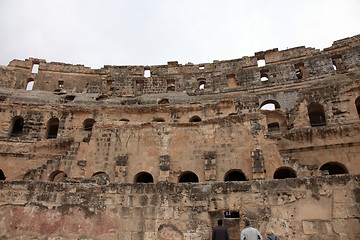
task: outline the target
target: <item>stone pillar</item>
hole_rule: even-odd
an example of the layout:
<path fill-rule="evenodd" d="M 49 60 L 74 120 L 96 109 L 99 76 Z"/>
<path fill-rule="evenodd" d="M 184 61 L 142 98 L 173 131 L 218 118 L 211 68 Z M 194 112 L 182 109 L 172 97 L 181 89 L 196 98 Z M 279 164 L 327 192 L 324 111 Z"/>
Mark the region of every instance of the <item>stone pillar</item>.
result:
<path fill-rule="evenodd" d="M 216 179 L 216 156 L 217 158 L 216 152 L 212 151 L 210 151 L 204 154 L 205 166 L 205 181 L 215 181 Z"/>
<path fill-rule="evenodd" d="M 158 181 L 164 181 L 168 182 L 170 173 L 170 156 L 168 155 L 161 155 L 160 158 L 160 166 L 159 177 Z"/>
<path fill-rule="evenodd" d="M 128 156 L 128 154 L 124 154 L 126 155 L 119 155 L 115 157 L 116 162 L 115 171 L 115 182 L 125 182 L 127 166 Z"/>
<path fill-rule="evenodd" d="M 264 169 L 264 159 L 262 153 L 262 151 L 260 147 L 256 147 L 258 148 L 253 151 L 251 151 L 252 162 L 253 174 L 253 179 L 263 179 L 265 178 Z"/>

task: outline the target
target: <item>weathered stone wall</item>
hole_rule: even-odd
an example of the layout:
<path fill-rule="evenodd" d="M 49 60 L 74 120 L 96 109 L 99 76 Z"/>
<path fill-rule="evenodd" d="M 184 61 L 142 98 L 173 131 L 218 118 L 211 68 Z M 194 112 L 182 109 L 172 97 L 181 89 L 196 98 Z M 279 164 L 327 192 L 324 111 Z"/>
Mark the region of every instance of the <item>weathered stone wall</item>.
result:
<path fill-rule="evenodd" d="M 0 219 L 0 234 L 7 238 L 39 238 L 44 233 L 48 239 L 71 238 L 78 239 L 167 239 L 207 239 L 216 219 L 223 216 L 225 210 L 240 212 L 239 217 L 225 220 L 233 236 L 240 234 L 240 220 L 246 217 L 252 218 L 263 233 L 268 225 L 272 225 L 283 238 L 314 239 L 319 234 L 324 239 L 359 239 L 358 175 L 360 171 L 360 35 L 338 41 L 323 51 L 302 47 L 279 51 L 275 49 L 257 53 L 251 57 L 196 65 L 189 63 L 184 65 L 172 62 L 162 66 L 105 66 L 99 70 L 77 65 L 47 62 L 41 59 L 14 60 L 7 66 L 0 66 L 0 180 L 3 187 L 0 200 L 4 199 L 1 210 L 4 217 Z M 28 86 L 29 81 L 34 83 L 32 90 L 25 90 Z M 265 66 L 258 66 L 257 60 L 265 60 Z M 199 182 L 192 184 L 177 184 L 184 181 Z M 137 182 L 154 182 L 143 186 Z M 264 109 L 269 104 L 275 109 Z"/>
<path fill-rule="evenodd" d="M 167 240 L 186 239 L 210 239 L 212 227 L 216 225 L 218 219 L 224 219 L 224 225 L 229 228 L 230 239 L 239 239 L 240 230 L 244 227 L 242 219 L 249 218 L 264 236 L 267 229 L 272 228 L 283 239 L 358 239 L 360 235 L 359 211 L 360 199 L 360 175 L 343 175 L 312 178 L 226 183 L 198 184 L 185 183 L 181 184 L 162 183 L 154 184 L 112 184 L 105 186 L 98 186 L 90 183 L 30 182 L 0 182 L 0 239 L 155 239 Z M 225 218 L 223 213 L 228 210 L 239 213 L 239 218 Z"/>

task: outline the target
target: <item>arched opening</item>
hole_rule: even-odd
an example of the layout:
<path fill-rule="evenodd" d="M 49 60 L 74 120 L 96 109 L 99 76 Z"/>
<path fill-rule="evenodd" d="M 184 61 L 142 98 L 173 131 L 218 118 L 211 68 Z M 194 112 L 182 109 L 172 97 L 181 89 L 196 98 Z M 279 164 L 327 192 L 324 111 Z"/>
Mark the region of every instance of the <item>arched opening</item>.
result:
<path fill-rule="evenodd" d="M 269 124 L 268 125 L 268 131 L 279 131 L 280 130 L 280 126 L 278 122 L 274 122 Z"/>
<path fill-rule="evenodd" d="M 268 100 L 264 101 L 260 106 L 260 109 L 263 110 L 269 110 L 271 111 L 276 109 L 280 109 L 280 105 L 277 101 L 273 100 Z"/>
<path fill-rule="evenodd" d="M 167 92 L 174 92 L 176 90 L 175 87 L 175 80 L 167 80 Z"/>
<path fill-rule="evenodd" d="M 46 139 L 53 139 L 57 138 L 58 131 L 59 125 L 59 119 L 55 118 L 51 118 L 48 122 L 47 124 Z"/>
<path fill-rule="evenodd" d="M 166 121 L 162 118 L 155 118 L 154 117 L 153 122 L 157 122 L 162 123 L 160 122 L 164 122 Z"/>
<path fill-rule="evenodd" d="M 190 118 L 189 121 L 190 122 L 200 122 L 203 120 L 198 116 L 194 116 Z"/>
<path fill-rule="evenodd" d="M 356 107 L 357 111 L 357 113 L 360 119 L 360 97 L 358 97 L 355 102 Z"/>
<path fill-rule="evenodd" d="M 97 184 L 100 185 L 107 185 L 110 181 L 108 174 L 104 172 L 97 172 L 93 174 L 91 178 L 92 182 Z"/>
<path fill-rule="evenodd" d="M 308 108 L 308 113 L 310 121 L 311 126 L 314 127 L 318 126 L 322 126 L 326 125 L 326 122 L 324 109 L 322 105 L 318 103 L 312 103 Z"/>
<path fill-rule="evenodd" d="M 6 178 L 4 173 L 0 168 L 0 180 L 6 180 Z"/>
<path fill-rule="evenodd" d="M 13 137 L 20 136 L 22 133 L 23 132 L 24 120 L 21 116 L 17 116 L 12 119 L 12 123 L 11 136 Z"/>
<path fill-rule="evenodd" d="M 206 79 L 202 78 L 200 79 L 198 79 L 198 84 L 199 88 L 197 89 L 201 90 L 204 90 L 206 85 Z"/>
<path fill-rule="evenodd" d="M 27 83 L 26 90 L 32 90 L 33 88 L 34 83 L 34 79 L 30 78 L 27 80 Z"/>
<path fill-rule="evenodd" d="M 134 178 L 134 182 L 137 183 L 153 183 L 154 181 L 153 177 L 150 173 L 146 172 L 141 172 L 137 174 L 136 175 Z"/>
<path fill-rule="evenodd" d="M 169 104 L 169 100 L 167 99 L 162 99 L 157 103 L 160 104 Z"/>
<path fill-rule="evenodd" d="M 180 175 L 179 179 L 179 183 L 186 183 L 191 182 L 195 183 L 199 182 L 199 180 L 196 174 L 192 172 L 188 171 L 190 172 L 184 172 Z"/>
<path fill-rule="evenodd" d="M 226 181 L 245 181 L 247 180 L 246 177 L 242 171 L 238 170 L 230 170 L 230 171 L 226 173 L 224 180 L 224 181 L 228 182 Z"/>
<path fill-rule="evenodd" d="M 58 170 L 55 171 L 50 174 L 48 179 L 50 180 L 48 181 L 61 181 L 67 177 L 67 174 L 65 172 Z"/>
<path fill-rule="evenodd" d="M 90 133 L 93 129 L 93 125 L 95 124 L 95 120 L 91 118 L 89 118 L 85 120 L 84 119 L 83 126 L 84 131 L 89 131 Z"/>
<path fill-rule="evenodd" d="M 122 122 L 129 122 L 129 119 L 123 118 L 119 120 Z"/>
<path fill-rule="evenodd" d="M 268 71 L 269 73 L 268 69 L 264 69 L 260 71 L 260 78 L 261 82 L 265 82 L 270 80 L 269 79 Z"/>
<path fill-rule="evenodd" d="M 274 179 L 282 179 L 291 178 L 295 178 L 297 177 L 296 172 L 292 169 L 288 167 L 280 167 L 282 168 L 278 168 L 275 172 L 274 175 Z"/>
<path fill-rule="evenodd" d="M 329 174 L 330 175 L 343 174 L 347 174 L 349 173 L 347 169 L 343 164 L 336 162 L 328 162 L 320 167 L 320 171 L 323 171 Z"/>

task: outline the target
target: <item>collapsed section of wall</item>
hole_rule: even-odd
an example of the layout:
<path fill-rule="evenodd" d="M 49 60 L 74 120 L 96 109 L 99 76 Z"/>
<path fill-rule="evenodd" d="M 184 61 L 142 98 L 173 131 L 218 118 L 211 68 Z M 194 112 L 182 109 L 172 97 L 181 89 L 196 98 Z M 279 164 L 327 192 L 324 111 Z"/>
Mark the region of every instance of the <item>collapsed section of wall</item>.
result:
<path fill-rule="evenodd" d="M 240 230 L 244 227 L 242 219 L 250 219 L 264 236 L 267 229 L 272 228 L 283 239 L 358 239 L 360 235 L 360 175 L 341 175 L 301 179 L 221 183 L 193 184 L 189 183 L 183 184 L 164 183 L 150 184 L 110 184 L 106 186 L 99 186 L 86 183 L 44 182 L 0 182 L 0 239 L 7 239 L 152 239 L 210 239 L 212 227 L 216 225 L 217 219 L 223 219 L 225 225 L 229 230 L 231 239 L 239 239 Z"/>

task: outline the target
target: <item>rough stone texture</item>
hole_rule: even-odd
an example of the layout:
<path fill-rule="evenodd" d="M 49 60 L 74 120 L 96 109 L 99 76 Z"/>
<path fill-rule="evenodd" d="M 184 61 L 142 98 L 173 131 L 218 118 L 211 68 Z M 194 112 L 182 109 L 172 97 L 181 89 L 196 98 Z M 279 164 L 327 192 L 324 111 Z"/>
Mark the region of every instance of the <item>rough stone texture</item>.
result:
<path fill-rule="evenodd" d="M 100 69 L 61 63 L 49 63 L 42 59 L 13 60 L 8 66 L 0 66 L 0 181 L 1 186 L 0 239 L 209 239 L 211 230 L 218 218 L 224 218 L 224 223 L 229 229 L 232 239 L 238 238 L 245 218 L 250 218 L 263 234 L 267 227 L 272 227 L 284 239 L 359 239 L 360 169 L 360 35 L 337 41 L 330 47 L 323 50 L 301 47 L 280 51 L 276 49 L 256 53 L 251 57 L 196 65 L 189 63 L 184 65 L 173 62 L 159 66 L 105 66 Z M 228 210 L 240 214 L 232 218 L 225 218 L 223 213 Z M 263 110 L 265 104 L 273 104 L 275 110 Z M 267 65 L 258 67 L 256 62 L 263 58 Z M 29 81 L 34 83 L 32 90 L 26 90 Z M 178 183 L 183 179 L 200 183 Z M 32 72 L 33 65 L 38 65 L 38 72 Z"/>

